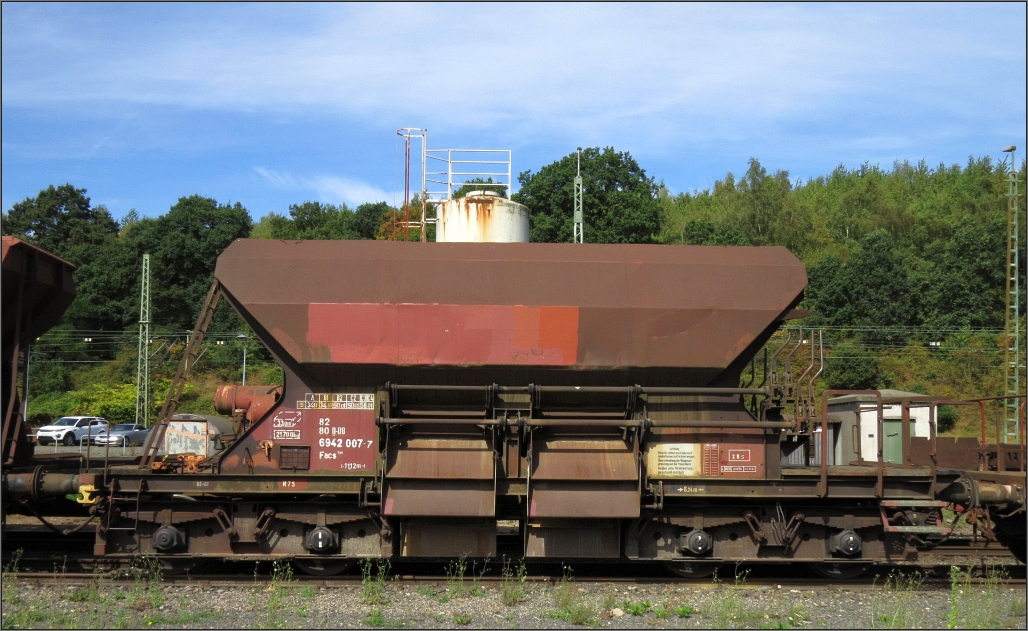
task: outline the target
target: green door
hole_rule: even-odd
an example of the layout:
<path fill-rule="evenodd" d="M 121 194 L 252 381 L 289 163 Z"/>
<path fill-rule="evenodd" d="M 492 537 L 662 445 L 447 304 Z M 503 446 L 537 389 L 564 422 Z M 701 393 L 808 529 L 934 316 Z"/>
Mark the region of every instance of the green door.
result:
<path fill-rule="evenodd" d="M 900 463 L 902 458 L 901 421 L 895 420 L 885 419 L 883 423 L 884 433 L 883 456 L 885 462 Z"/>

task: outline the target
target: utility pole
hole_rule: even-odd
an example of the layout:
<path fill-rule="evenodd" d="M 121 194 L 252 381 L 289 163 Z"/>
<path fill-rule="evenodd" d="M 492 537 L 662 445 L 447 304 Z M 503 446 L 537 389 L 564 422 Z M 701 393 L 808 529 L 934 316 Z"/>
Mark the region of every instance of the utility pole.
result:
<path fill-rule="evenodd" d="M 426 242 L 427 190 L 426 170 L 427 164 L 427 129 L 421 128 L 406 127 L 398 129 L 396 134 L 404 138 L 404 194 L 403 215 L 404 241 L 407 241 L 412 222 L 410 221 L 410 153 L 411 149 L 410 142 L 412 137 L 421 139 L 422 184 L 420 197 L 421 213 L 419 222 L 413 222 L 418 224 L 420 229 L 420 242 Z"/>
<path fill-rule="evenodd" d="M 1005 381 L 1005 395 L 1009 397 L 1023 394 L 1021 377 L 1025 367 L 1022 357 L 1020 321 L 1019 262 L 1019 226 L 1017 204 L 1019 193 L 1018 169 L 1016 162 L 1016 146 L 1008 146 L 1002 150 L 1010 154 L 1011 160 L 1008 176 L 1008 236 L 1005 278 L 1006 286 L 1006 311 L 1004 355 Z M 1004 431 L 1003 442 L 1016 443 L 1020 442 L 1018 416 L 1020 400 L 1007 398 L 1004 403 Z"/>
<path fill-rule="evenodd" d="M 141 280 L 141 296 L 138 349 L 137 356 L 137 389 L 135 423 L 147 425 L 150 398 L 149 385 L 150 380 L 149 371 L 150 310 L 150 255 L 146 252 L 143 256 Z"/>
<path fill-rule="evenodd" d="M 580 167 L 581 147 L 577 147 L 577 173 L 574 182 L 574 216 L 573 214 L 574 227 L 573 242 L 578 243 L 584 243 L 583 223 L 582 186 L 582 178 L 580 172 Z"/>

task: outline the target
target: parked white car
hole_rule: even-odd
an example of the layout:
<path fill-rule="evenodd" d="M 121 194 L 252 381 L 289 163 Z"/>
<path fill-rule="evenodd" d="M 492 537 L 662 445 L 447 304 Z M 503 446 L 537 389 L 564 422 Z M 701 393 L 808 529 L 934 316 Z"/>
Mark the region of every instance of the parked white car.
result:
<path fill-rule="evenodd" d="M 40 445 L 47 445 L 53 442 L 60 442 L 68 446 L 77 444 L 84 439 L 88 442 L 91 438 L 107 431 L 107 421 L 101 417 L 83 416 L 70 416 L 61 418 L 51 424 L 37 430 L 36 439 Z"/>

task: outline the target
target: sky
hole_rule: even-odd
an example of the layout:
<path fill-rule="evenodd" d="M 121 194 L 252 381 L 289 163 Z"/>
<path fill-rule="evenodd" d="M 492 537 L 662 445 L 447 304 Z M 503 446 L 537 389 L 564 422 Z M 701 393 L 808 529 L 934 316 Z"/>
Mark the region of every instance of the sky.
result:
<path fill-rule="evenodd" d="M 628 153 L 674 193 L 708 189 L 728 172 L 743 173 L 751 156 L 799 181 L 867 163 L 888 168 L 896 161 L 963 164 L 972 156 L 1002 158 L 1005 145 L 1026 146 L 1026 7 L 1025 3 L 915 4 L 444 4 L 2 4 L 2 209 L 53 185 L 71 183 L 119 218 L 134 208 L 142 216 L 160 216 L 182 196 L 197 194 L 244 205 L 255 219 L 307 200 L 349 205 L 375 201 L 402 202 L 403 150 L 398 127 L 428 128 L 428 148 L 511 149 L 514 174 L 538 169 L 584 146 L 612 147 Z M 420 154 L 415 140 L 412 188 L 419 188 Z"/>

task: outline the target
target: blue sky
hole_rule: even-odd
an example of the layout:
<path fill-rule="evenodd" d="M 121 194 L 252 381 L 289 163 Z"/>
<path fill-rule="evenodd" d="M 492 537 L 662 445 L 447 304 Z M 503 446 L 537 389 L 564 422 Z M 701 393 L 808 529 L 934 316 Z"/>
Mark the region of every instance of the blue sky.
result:
<path fill-rule="evenodd" d="M 255 219 L 306 199 L 354 205 L 377 200 L 394 201 L 403 181 L 397 127 L 428 127 L 430 148 L 465 147 L 512 149 L 515 172 L 539 168 L 582 146 L 611 146 L 628 152 L 674 192 L 708 188 L 729 171 L 741 173 L 752 155 L 770 170 L 787 169 L 795 180 L 826 174 L 841 163 L 852 168 L 866 162 L 889 168 L 895 160 L 964 163 L 969 156 L 999 156 L 1004 145 L 1026 146 L 1026 4 L 713 4 L 657 5 L 15 4 L 2 4 L 2 204 L 4 209 L 49 185 L 71 182 L 120 218 L 132 207 L 145 217 L 161 214 L 181 196 L 197 193 L 246 205 Z"/>

